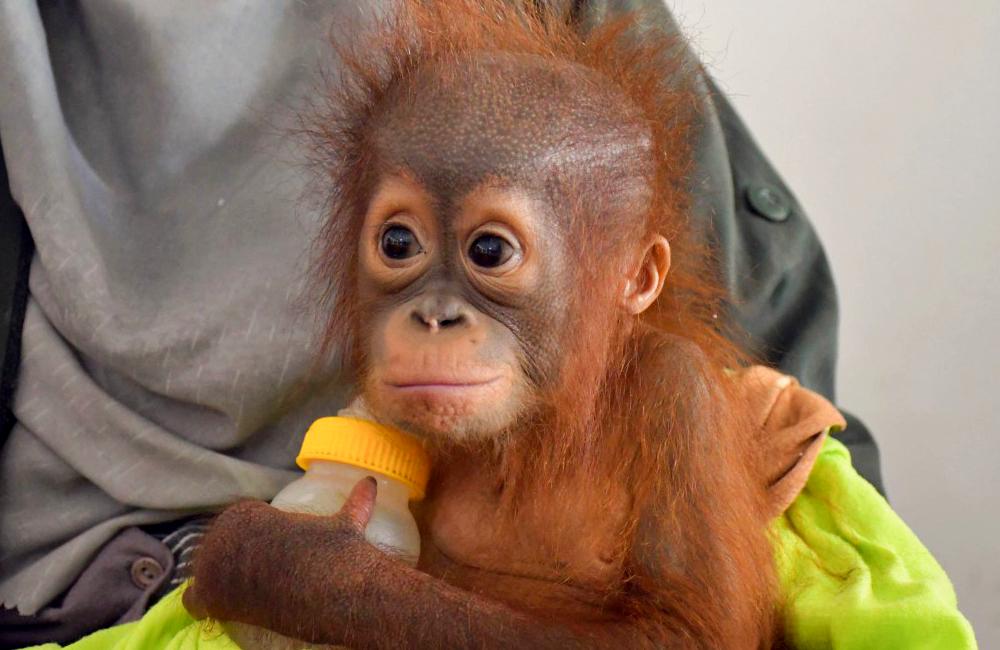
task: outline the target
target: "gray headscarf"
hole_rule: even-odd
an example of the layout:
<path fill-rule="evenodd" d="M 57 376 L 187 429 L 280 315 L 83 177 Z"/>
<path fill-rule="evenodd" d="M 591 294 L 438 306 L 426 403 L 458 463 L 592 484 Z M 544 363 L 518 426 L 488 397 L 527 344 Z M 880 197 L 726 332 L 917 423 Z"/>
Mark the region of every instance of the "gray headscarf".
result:
<path fill-rule="evenodd" d="M 336 411 L 345 397 L 332 365 L 316 374 L 312 344 L 315 319 L 302 309 L 306 262 L 320 214 L 301 201 L 305 179 L 295 142 L 281 130 L 316 84 L 316 74 L 332 57 L 328 33 L 354 30 L 361 15 L 355 3 L 258 0 L 164 3 L 159 0 L 81 0 L 69 4 L 12 0 L 0 3 L 0 130 L 13 193 L 24 211 L 38 250 L 31 269 L 19 386 L 13 406 L 17 422 L 0 461 L 0 603 L 31 615 L 68 587 L 98 548 L 124 527 L 167 520 L 248 497 L 268 499 L 288 481 L 302 433 L 312 419 Z"/>

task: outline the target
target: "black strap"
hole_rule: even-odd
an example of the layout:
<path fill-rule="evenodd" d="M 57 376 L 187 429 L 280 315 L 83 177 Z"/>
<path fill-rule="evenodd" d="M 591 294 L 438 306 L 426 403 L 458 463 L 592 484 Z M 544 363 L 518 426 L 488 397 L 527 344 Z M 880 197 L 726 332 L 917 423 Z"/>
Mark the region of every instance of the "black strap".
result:
<path fill-rule="evenodd" d="M 4 158 L 0 154 L 0 451 L 4 445 L 14 424 L 14 419 L 11 407 L 20 359 L 22 328 L 28 293 L 28 274 L 34 246 L 23 213 L 12 198 Z"/>

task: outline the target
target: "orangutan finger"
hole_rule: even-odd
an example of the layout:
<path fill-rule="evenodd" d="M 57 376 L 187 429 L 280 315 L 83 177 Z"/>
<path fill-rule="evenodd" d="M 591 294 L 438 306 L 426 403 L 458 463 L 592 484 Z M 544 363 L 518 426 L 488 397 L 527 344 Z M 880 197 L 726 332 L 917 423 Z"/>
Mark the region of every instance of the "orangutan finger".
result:
<path fill-rule="evenodd" d="M 370 476 L 363 479 L 356 484 L 340 510 L 340 514 L 347 521 L 349 525 L 360 533 L 363 533 L 371 518 L 374 508 L 377 492 L 377 481 Z"/>

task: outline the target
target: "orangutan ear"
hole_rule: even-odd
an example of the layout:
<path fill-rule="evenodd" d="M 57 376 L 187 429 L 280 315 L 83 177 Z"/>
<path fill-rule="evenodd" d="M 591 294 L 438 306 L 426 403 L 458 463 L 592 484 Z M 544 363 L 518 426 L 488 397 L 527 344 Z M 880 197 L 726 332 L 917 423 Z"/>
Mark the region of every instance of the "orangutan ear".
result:
<path fill-rule="evenodd" d="M 667 239 L 661 235 L 655 235 L 647 245 L 640 264 L 626 284 L 623 299 L 623 306 L 630 314 L 637 315 L 645 311 L 656 299 L 662 291 L 670 265 L 671 257 L 670 245 Z"/>

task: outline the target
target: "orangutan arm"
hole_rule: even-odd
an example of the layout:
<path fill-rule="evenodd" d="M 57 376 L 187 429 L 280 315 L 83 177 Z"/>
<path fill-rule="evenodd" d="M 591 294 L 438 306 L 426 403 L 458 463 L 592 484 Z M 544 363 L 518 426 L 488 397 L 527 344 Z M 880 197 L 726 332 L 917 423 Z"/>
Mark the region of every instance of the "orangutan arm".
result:
<path fill-rule="evenodd" d="M 361 482 L 340 514 L 331 518 L 285 513 L 259 502 L 243 502 L 221 513 L 197 552 L 194 580 L 184 596 L 184 604 L 196 616 L 249 623 L 314 643 L 345 645 L 355 648 L 544 648 L 651 647 L 638 625 L 623 623 L 573 623 L 536 617 L 458 588 L 399 562 L 367 543 L 362 536 L 375 494 L 371 483 Z"/>

